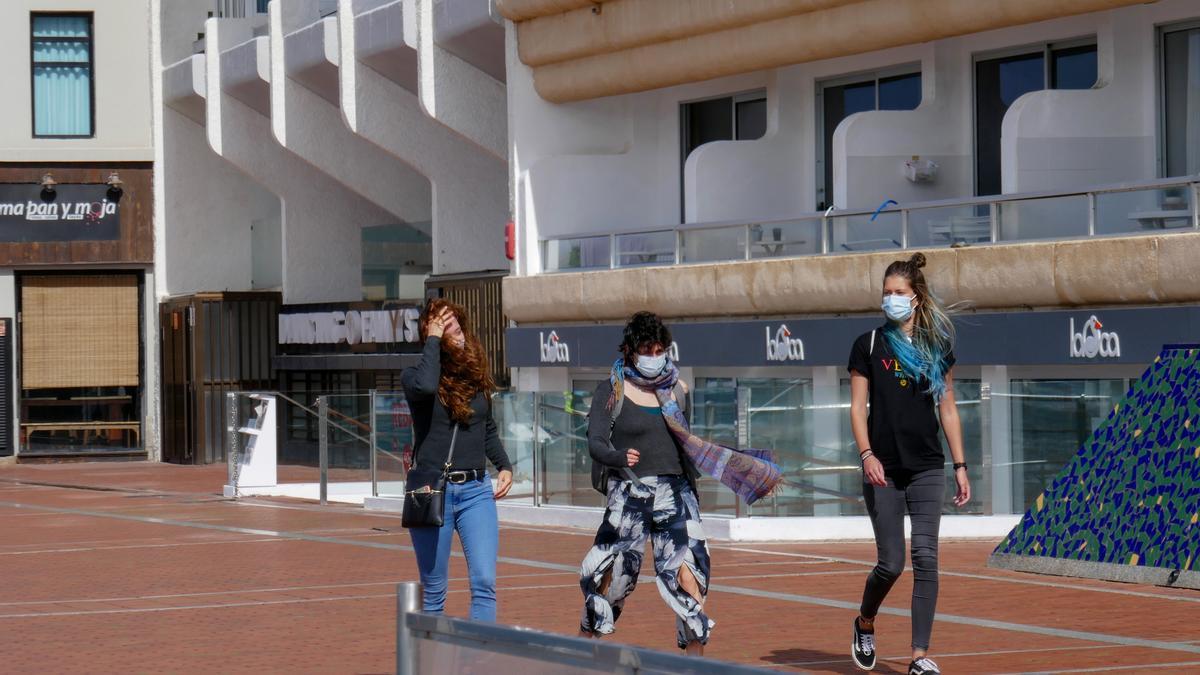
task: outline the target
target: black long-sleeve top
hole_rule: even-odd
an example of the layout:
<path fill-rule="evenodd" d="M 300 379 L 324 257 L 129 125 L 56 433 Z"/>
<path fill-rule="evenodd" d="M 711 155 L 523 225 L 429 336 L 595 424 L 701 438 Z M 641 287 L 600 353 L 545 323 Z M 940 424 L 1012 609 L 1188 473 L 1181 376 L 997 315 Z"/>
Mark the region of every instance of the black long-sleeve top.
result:
<path fill-rule="evenodd" d="M 449 451 L 454 423 L 437 395 L 440 375 L 441 339 L 431 335 L 425 343 L 420 364 L 402 371 L 401 383 L 409 404 L 413 421 L 415 440 L 415 467 L 423 469 L 440 470 L 444 465 Z M 484 469 L 488 460 L 499 470 L 511 470 L 511 463 L 502 445 L 492 413 L 490 399 L 481 391 L 471 401 L 472 414 L 470 422 L 459 427 L 452 460 L 451 471 Z"/>

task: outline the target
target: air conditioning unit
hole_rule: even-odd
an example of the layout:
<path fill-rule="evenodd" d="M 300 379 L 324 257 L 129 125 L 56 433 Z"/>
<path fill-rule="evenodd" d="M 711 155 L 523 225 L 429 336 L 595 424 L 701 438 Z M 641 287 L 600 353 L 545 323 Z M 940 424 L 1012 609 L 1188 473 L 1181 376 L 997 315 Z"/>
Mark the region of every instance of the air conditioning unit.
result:
<path fill-rule="evenodd" d="M 904 163 L 904 175 L 910 181 L 916 183 L 926 183 L 933 182 L 936 178 L 938 167 L 936 163 L 930 160 L 923 160 L 918 156 L 914 156 Z"/>

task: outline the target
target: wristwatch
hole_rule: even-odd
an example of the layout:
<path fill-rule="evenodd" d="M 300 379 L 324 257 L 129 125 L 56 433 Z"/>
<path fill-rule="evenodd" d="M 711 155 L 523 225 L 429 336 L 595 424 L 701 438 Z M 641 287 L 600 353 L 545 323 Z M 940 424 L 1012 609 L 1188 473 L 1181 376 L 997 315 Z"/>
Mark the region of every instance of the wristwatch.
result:
<path fill-rule="evenodd" d="M 963 462 L 957 462 L 953 464 L 953 470 L 963 469 L 967 469 L 968 467 L 967 463 Z"/>

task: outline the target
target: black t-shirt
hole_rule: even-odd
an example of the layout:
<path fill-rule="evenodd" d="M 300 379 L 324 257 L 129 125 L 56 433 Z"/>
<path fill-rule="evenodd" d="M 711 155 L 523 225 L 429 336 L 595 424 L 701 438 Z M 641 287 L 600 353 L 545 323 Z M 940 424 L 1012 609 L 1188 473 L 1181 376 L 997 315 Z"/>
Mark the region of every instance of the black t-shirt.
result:
<path fill-rule="evenodd" d="M 871 350 L 872 333 L 868 332 L 857 338 L 851 350 L 847 369 L 867 377 L 869 384 L 869 401 L 868 430 L 872 450 L 888 473 L 899 471 L 915 472 L 944 467 L 945 460 L 939 437 L 940 426 L 933 395 L 926 392 L 929 382 L 923 377 L 916 383 L 903 370 L 891 350 L 882 327 L 874 331 L 874 346 Z M 951 352 L 945 358 L 947 373 L 956 361 Z"/>

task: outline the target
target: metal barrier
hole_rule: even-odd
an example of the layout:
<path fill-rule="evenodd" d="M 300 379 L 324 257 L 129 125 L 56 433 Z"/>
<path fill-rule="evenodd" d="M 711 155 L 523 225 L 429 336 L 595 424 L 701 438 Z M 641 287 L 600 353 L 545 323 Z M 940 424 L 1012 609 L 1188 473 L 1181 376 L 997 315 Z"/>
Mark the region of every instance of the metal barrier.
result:
<path fill-rule="evenodd" d="M 397 675 L 455 672 L 473 663 L 484 667 L 491 672 L 519 672 L 523 675 L 559 675 L 565 673 L 693 674 L 720 675 L 752 675 L 777 672 L 759 668 L 580 638 L 549 634 L 529 629 L 421 613 L 421 588 L 417 582 L 405 582 L 397 585 L 396 669 Z"/>
<path fill-rule="evenodd" d="M 675 226 L 580 233 L 539 240 L 542 273 L 790 257 L 915 248 L 952 247 L 1035 240 L 1065 240 L 1128 234 L 1157 234 L 1200 230 L 1200 175 L 1049 192 L 1035 192 L 951 199 L 898 205 L 889 200 L 881 207 L 804 213 L 789 219 L 692 223 Z"/>

